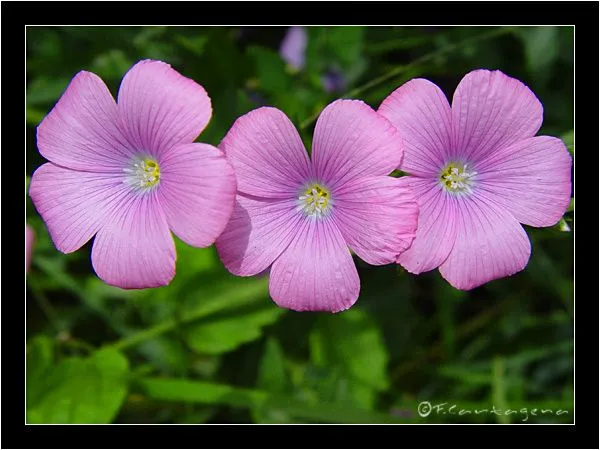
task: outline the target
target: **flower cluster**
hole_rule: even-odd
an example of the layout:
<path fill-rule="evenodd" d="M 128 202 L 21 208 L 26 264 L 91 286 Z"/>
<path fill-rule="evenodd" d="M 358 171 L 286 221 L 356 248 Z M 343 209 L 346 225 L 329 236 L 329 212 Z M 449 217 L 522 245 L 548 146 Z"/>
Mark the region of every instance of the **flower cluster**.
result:
<path fill-rule="evenodd" d="M 567 208 L 571 193 L 571 156 L 560 139 L 536 135 L 542 123 L 542 104 L 524 84 L 498 71 L 476 70 L 463 77 L 450 104 L 438 86 L 424 79 L 412 79 L 390 94 L 376 111 L 360 100 L 335 100 L 323 110 L 316 124 L 310 158 L 296 128 L 283 112 L 273 107 L 260 107 L 238 118 L 218 147 L 193 142 L 212 118 L 211 100 L 202 87 L 161 61 L 143 60 L 132 67 L 123 78 L 116 102 L 98 75 L 79 72 L 37 130 L 38 150 L 49 162 L 35 170 L 28 193 L 45 222 L 56 248 L 65 253 L 76 251 L 94 237 L 91 257 L 94 270 L 106 283 L 126 289 L 166 286 L 175 274 L 175 249 L 171 232 L 190 245 L 202 248 L 214 244 L 225 267 L 236 276 L 252 276 L 269 271 L 271 296 L 279 306 L 300 311 L 342 311 L 352 306 L 359 296 L 360 283 L 352 252 L 371 265 L 397 263 L 416 274 L 436 269 L 455 288 L 467 290 L 523 270 L 532 250 L 522 224 L 538 227 L 557 224 Z M 297 29 L 281 51 L 286 54 L 300 53 L 307 43 Z M 397 168 L 407 175 L 389 176 Z M 298 67 L 304 62 L 288 55 Z"/>

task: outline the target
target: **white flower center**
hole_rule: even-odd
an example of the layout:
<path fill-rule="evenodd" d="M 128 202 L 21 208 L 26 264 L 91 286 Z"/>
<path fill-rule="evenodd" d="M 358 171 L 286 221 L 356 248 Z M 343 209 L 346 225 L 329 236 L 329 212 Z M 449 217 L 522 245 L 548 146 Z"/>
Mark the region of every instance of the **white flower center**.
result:
<path fill-rule="evenodd" d="M 127 174 L 124 182 L 139 190 L 148 190 L 158 185 L 160 178 L 160 168 L 157 162 L 149 157 L 137 156 L 131 160 L 129 167 L 122 170 Z"/>
<path fill-rule="evenodd" d="M 447 165 L 440 173 L 439 179 L 441 184 L 448 192 L 460 194 L 461 193 L 470 194 L 472 191 L 473 178 L 477 175 L 477 172 L 468 169 L 468 164 L 455 163 L 453 162 Z"/>
<path fill-rule="evenodd" d="M 298 198 L 298 205 L 297 209 L 303 212 L 308 216 L 318 218 L 322 217 L 330 211 L 332 203 L 331 194 L 325 187 L 314 182 L 301 192 Z"/>

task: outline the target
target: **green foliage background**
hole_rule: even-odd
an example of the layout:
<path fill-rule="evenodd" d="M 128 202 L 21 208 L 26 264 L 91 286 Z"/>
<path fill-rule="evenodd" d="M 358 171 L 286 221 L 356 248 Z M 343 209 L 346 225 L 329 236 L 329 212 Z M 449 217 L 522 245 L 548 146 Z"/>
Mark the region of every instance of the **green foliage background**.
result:
<path fill-rule="evenodd" d="M 177 241 L 177 276 L 168 287 L 130 292 L 108 286 L 95 277 L 90 262 L 90 244 L 67 256 L 54 249 L 44 225 L 26 197 L 27 221 L 37 233 L 32 266 L 27 276 L 27 422 L 32 423 L 257 423 L 573 422 L 573 234 L 573 203 L 560 226 L 544 229 L 526 228 L 532 242 L 532 257 L 525 271 L 466 293 L 451 288 L 436 271 L 414 277 L 397 266 L 371 267 L 356 258 L 362 285 L 359 300 L 351 310 L 339 314 L 297 313 L 277 308 L 269 298 L 266 278 L 235 278 L 224 269 L 213 248 L 195 249 Z M 264 103 L 281 108 L 299 127 L 309 149 L 314 120 L 323 107 L 337 97 L 361 98 L 375 108 L 394 89 L 414 76 L 432 79 L 450 96 L 463 75 L 475 68 L 499 69 L 525 82 L 543 102 L 545 119 L 541 133 L 562 137 L 573 153 L 573 29 L 569 27 L 359 27 L 308 27 L 307 64 L 300 72 L 287 67 L 277 52 L 286 28 L 164 27 L 27 27 L 27 176 L 44 162 L 35 147 L 35 129 L 79 70 L 91 70 L 103 78 L 115 95 L 122 75 L 140 58 L 162 59 L 204 86 L 213 101 L 213 118 L 199 140 L 217 145 L 237 117 Z M 555 413 L 521 414 L 432 414 L 423 419 L 416 412 L 420 402 L 457 404 L 457 408 L 552 409 Z M 322 87 L 322 75 L 331 68 L 344 72 L 348 85 L 345 93 L 327 94 Z"/>

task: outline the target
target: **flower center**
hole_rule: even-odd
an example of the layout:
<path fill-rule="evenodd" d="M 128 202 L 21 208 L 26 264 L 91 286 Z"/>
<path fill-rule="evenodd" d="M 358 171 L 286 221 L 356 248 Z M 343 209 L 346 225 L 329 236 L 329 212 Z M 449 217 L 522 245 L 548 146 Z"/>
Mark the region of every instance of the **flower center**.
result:
<path fill-rule="evenodd" d="M 126 173 L 126 178 L 125 182 L 129 184 L 135 188 L 144 190 L 149 189 L 155 186 L 159 183 L 160 175 L 160 168 L 158 164 L 153 158 L 139 156 L 132 159 L 129 167 L 122 170 Z"/>
<path fill-rule="evenodd" d="M 322 217 L 330 210 L 332 202 L 330 193 L 326 188 L 321 185 L 315 183 L 308 186 L 307 188 L 300 192 L 298 199 L 298 210 L 302 211 L 307 215 L 313 217 Z"/>
<path fill-rule="evenodd" d="M 473 178 L 477 173 L 474 171 L 469 171 L 467 164 L 457 163 L 451 162 L 440 172 L 440 181 L 442 185 L 448 192 L 455 193 L 471 193 L 472 191 L 471 187 L 473 182 Z"/>

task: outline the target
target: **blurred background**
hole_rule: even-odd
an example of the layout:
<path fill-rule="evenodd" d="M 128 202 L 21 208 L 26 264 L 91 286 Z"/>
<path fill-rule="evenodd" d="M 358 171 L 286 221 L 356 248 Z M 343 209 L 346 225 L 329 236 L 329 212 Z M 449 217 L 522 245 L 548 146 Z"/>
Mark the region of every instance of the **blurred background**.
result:
<path fill-rule="evenodd" d="M 280 309 L 269 299 L 267 278 L 235 278 L 222 267 L 214 248 L 196 249 L 177 241 L 177 275 L 168 287 L 130 292 L 108 286 L 95 276 L 90 261 L 91 244 L 68 256 L 55 249 L 42 221 L 26 195 L 26 221 L 33 231 L 31 262 L 26 278 L 27 350 L 27 423 L 420 423 L 483 422 L 571 423 L 573 419 L 573 201 L 560 225 L 542 230 L 524 226 L 532 242 L 532 256 L 525 271 L 466 293 L 452 289 L 436 271 L 414 277 L 395 265 L 372 267 L 355 258 L 361 280 L 361 294 L 354 308 L 340 314 L 300 313 Z M 26 185 L 33 171 L 44 162 L 36 149 L 35 130 L 77 72 L 84 69 L 100 75 L 115 96 L 122 76 L 138 59 L 161 59 L 204 86 L 213 102 L 213 118 L 198 140 L 217 145 L 238 116 L 264 104 L 282 109 L 299 128 L 309 149 L 315 119 L 326 104 L 339 97 L 361 98 L 376 109 L 387 95 L 410 78 L 425 77 L 439 85 L 449 98 L 463 75 L 476 68 L 499 69 L 529 85 L 544 105 L 543 134 L 561 137 L 573 153 L 573 31 L 572 27 L 124 27 L 31 27 L 27 28 L 27 118 Z M 474 413 L 494 406 L 503 413 Z"/>

